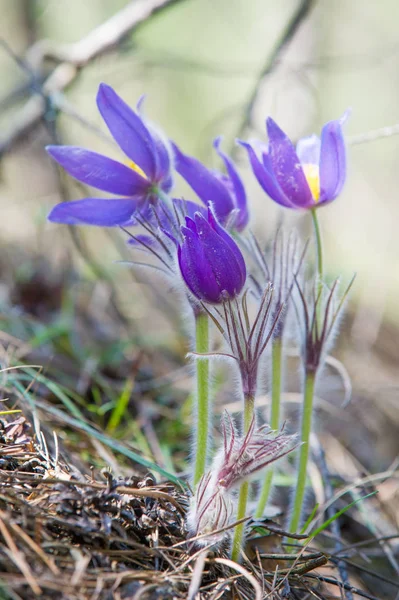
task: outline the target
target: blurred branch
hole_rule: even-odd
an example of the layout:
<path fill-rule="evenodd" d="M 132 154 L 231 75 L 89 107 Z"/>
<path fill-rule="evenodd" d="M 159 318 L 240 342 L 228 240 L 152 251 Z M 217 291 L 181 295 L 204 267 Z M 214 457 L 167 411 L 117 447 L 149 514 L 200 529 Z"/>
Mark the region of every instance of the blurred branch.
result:
<path fill-rule="evenodd" d="M 50 59 L 58 63 L 36 93 L 30 97 L 8 129 L 0 137 L 0 155 L 35 127 L 45 117 L 49 107 L 59 110 L 63 110 L 65 103 L 62 93 L 76 78 L 81 68 L 100 55 L 110 51 L 126 36 L 158 12 L 182 0 L 134 0 L 114 15 L 79 41 L 72 44 L 59 45 L 49 40 L 42 40 L 35 43 L 28 50 L 26 54 L 25 68 L 31 72 L 38 82 L 45 61 Z"/>
<path fill-rule="evenodd" d="M 71 63 L 77 67 L 82 67 L 99 55 L 112 49 L 130 32 L 160 10 L 180 0 L 136 0 L 130 2 L 125 8 L 121 10 L 104 23 L 99 26 L 78 42 L 71 44 L 60 45 L 48 40 L 40 40 L 30 48 L 26 56 L 26 60 L 34 68 L 40 66 L 46 57 L 61 62 Z"/>
<path fill-rule="evenodd" d="M 241 137 L 250 125 L 252 120 L 253 110 L 257 100 L 259 91 L 261 85 L 268 75 L 270 75 L 278 63 L 282 54 L 297 32 L 299 28 L 308 15 L 315 4 L 316 0 L 301 0 L 297 8 L 283 31 L 281 36 L 277 42 L 275 47 L 271 54 L 268 58 L 257 79 L 244 109 L 244 115 L 237 131 L 237 137 Z"/>
<path fill-rule="evenodd" d="M 347 140 L 348 144 L 352 145 L 356 145 L 366 143 L 377 140 L 383 138 L 394 136 L 399 134 L 399 123 L 390 126 L 384 127 L 361 134 L 356 135 L 348 136 Z"/>

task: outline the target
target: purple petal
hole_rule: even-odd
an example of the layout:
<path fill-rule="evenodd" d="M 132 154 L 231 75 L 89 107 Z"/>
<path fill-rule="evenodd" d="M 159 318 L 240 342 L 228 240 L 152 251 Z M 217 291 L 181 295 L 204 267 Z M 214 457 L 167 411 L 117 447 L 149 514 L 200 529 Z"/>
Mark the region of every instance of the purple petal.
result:
<path fill-rule="evenodd" d="M 220 290 L 214 274 L 207 261 L 201 244 L 196 233 L 189 229 L 182 226 L 181 230 L 184 240 L 182 245 L 178 247 L 178 259 L 181 272 L 186 284 L 193 294 L 199 299 L 205 300 L 209 302 L 218 303 L 220 299 Z"/>
<path fill-rule="evenodd" d="M 156 165 L 156 181 L 160 182 L 162 188 L 166 193 L 169 192 L 173 184 L 173 180 L 171 172 L 171 152 L 168 146 L 168 142 L 163 140 L 161 135 L 159 135 L 156 131 L 152 130 L 152 134 L 155 151 Z"/>
<path fill-rule="evenodd" d="M 325 202 L 330 201 L 337 197 L 341 191 L 346 178 L 346 150 L 341 123 L 341 120 L 335 120 L 327 123 L 323 128 L 321 136 L 320 169 L 320 202 Z"/>
<path fill-rule="evenodd" d="M 194 220 L 195 216 L 195 213 L 193 218 L 192 219 L 189 215 L 185 217 L 186 227 L 188 229 L 197 235 L 197 230 L 196 225 Z"/>
<path fill-rule="evenodd" d="M 226 244 L 230 249 L 231 252 L 234 256 L 237 262 L 242 282 L 241 287 L 242 288 L 245 282 L 246 278 L 246 267 L 244 258 L 238 246 L 234 240 L 229 234 L 218 222 L 213 211 L 211 205 L 208 209 L 208 221 L 212 228 Z"/>
<path fill-rule="evenodd" d="M 259 183 L 264 190 L 274 201 L 283 206 L 289 208 L 294 208 L 294 206 L 284 194 L 274 176 L 268 155 L 264 154 L 263 157 L 263 165 L 259 160 L 254 150 L 250 144 L 242 141 L 238 141 L 247 151 L 252 169 Z"/>
<path fill-rule="evenodd" d="M 138 196 L 146 195 L 150 183 L 132 169 L 120 163 L 102 155 L 78 147 L 70 146 L 47 146 L 47 151 L 67 172 L 78 180 L 88 185 L 104 191 L 119 195 L 130 196 Z"/>
<path fill-rule="evenodd" d="M 225 185 L 208 169 L 199 161 L 193 157 L 183 154 L 177 146 L 173 143 L 173 147 L 176 163 L 175 168 L 196 193 L 206 206 L 210 200 L 214 203 L 217 215 L 220 220 L 224 223 L 234 206 L 232 199 Z"/>
<path fill-rule="evenodd" d="M 135 221 L 132 217 L 137 207 L 137 201 L 130 199 L 109 199 L 87 198 L 80 200 L 60 203 L 54 207 L 48 216 L 49 222 L 71 225 L 89 225 L 106 227 L 131 224 Z"/>
<path fill-rule="evenodd" d="M 300 139 L 296 147 L 296 151 L 301 164 L 310 164 L 319 165 L 320 155 L 320 151 L 321 143 L 320 138 L 314 134 L 311 136 Z"/>
<path fill-rule="evenodd" d="M 172 171 L 164 177 L 159 181 L 158 182 L 161 188 L 166 194 L 170 192 L 173 186 L 174 182 L 172 174 Z"/>
<path fill-rule="evenodd" d="M 271 165 L 276 179 L 285 195 L 296 208 L 306 208 L 314 204 L 313 198 L 299 159 L 293 145 L 288 137 L 271 118 L 267 118 L 267 129 L 269 140 L 269 153 Z"/>
<path fill-rule="evenodd" d="M 214 147 L 224 162 L 228 174 L 233 187 L 236 203 L 236 208 L 240 211 L 235 221 L 235 227 L 239 232 L 248 224 L 249 218 L 247 199 L 244 186 L 234 163 L 220 148 L 221 138 L 219 137 L 214 142 Z"/>
<path fill-rule="evenodd" d="M 146 124 L 148 131 L 151 136 L 154 149 L 155 171 L 154 179 L 161 184 L 163 191 L 169 192 L 173 184 L 173 180 L 171 172 L 172 162 L 172 150 L 169 142 L 163 135 L 163 134 L 150 124 Z M 137 104 L 137 111 L 144 124 L 145 120 L 142 114 L 142 107 L 146 96 L 142 96 Z"/>
<path fill-rule="evenodd" d="M 148 178 L 154 181 L 156 174 L 156 160 L 154 154 L 154 145 L 152 135 L 142 120 L 116 93 L 110 86 L 103 83 L 100 84 L 97 96 L 97 102 L 98 108 L 112 135 L 125 154 L 144 171 Z"/>

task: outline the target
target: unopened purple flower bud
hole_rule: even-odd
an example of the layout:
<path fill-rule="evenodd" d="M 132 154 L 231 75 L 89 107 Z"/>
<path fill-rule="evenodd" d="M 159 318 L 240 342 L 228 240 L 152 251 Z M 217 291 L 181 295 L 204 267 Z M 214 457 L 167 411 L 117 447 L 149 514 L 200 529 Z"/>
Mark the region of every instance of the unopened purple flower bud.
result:
<path fill-rule="evenodd" d="M 186 226 L 181 227 L 183 240 L 178 249 L 178 257 L 181 273 L 187 286 L 195 297 L 199 300 L 210 303 L 217 304 L 227 299 L 236 297 L 241 291 L 246 281 L 246 268 L 243 256 L 238 246 L 234 240 L 218 222 L 211 207 L 206 217 L 199 212 L 194 215 L 194 219 L 186 216 Z"/>

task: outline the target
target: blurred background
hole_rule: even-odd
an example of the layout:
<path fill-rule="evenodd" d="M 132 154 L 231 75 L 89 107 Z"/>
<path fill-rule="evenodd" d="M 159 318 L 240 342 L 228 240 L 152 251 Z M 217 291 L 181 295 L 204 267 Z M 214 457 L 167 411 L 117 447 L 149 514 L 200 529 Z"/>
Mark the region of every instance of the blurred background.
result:
<path fill-rule="evenodd" d="M 221 168 L 211 147 L 214 136 L 224 134 L 224 149 L 234 153 L 248 188 L 252 210 L 252 227 L 261 238 L 269 238 L 280 220 L 300 227 L 305 237 L 311 233 L 309 216 L 279 210 L 260 190 L 235 139 L 265 136 L 264 119 L 270 114 L 293 139 L 319 131 L 325 121 L 339 117 L 349 106 L 353 111 L 345 127 L 349 157 L 348 183 L 339 199 L 319 213 L 325 240 L 325 261 L 329 276 L 357 277 L 338 355 L 345 363 L 356 392 L 351 411 L 365 419 L 373 440 L 379 440 L 379 465 L 386 467 L 397 453 L 398 404 L 399 248 L 399 135 L 399 6 L 396 0 L 365 2 L 361 0 L 250 0 L 113 1 L 97 0 L 0 0 L 0 78 L 0 186 L 1 302 L 4 331 L 37 349 L 57 340 L 71 318 L 80 323 L 76 306 L 86 306 L 86 320 L 97 319 L 102 335 L 128 341 L 131 334 L 145 346 L 166 348 L 184 362 L 185 345 L 169 325 L 180 320 L 175 302 L 164 283 L 118 264 L 130 254 L 119 232 L 88 228 L 70 229 L 45 222 L 47 213 L 59 200 L 81 198 L 88 192 L 58 169 L 47 156 L 43 146 L 49 143 L 80 145 L 118 158 L 118 150 L 113 146 L 96 108 L 95 98 L 99 82 L 107 82 L 132 106 L 145 93 L 145 114 L 182 147 L 211 166 Z M 86 353 L 84 360 L 97 359 L 98 341 L 78 325 L 73 351 Z M 175 194 L 194 199 L 193 193 L 178 180 Z M 374 462 L 373 444 L 363 449 L 368 466 Z M 110 354 L 100 360 L 117 363 L 119 354 Z M 127 27 L 133 11 L 139 18 Z M 354 437 L 352 429 L 346 437 L 349 445 Z M 53 345 L 47 355 L 55 362 Z M 169 370 L 160 367 L 160 377 Z M 392 433 L 381 438 L 381 430 Z M 168 319 L 163 317 L 166 302 Z"/>
<path fill-rule="evenodd" d="M 357 275 L 333 359 L 319 381 L 316 423 L 332 477 L 344 487 L 372 473 L 379 484 L 373 507 L 343 519 L 343 530 L 349 539 L 396 533 L 399 521 L 397 473 L 399 446 L 399 134 L 399 5 L 397 1 L 367 2 L 360 0 L 161 0 L 0 0 L 0 364 L 19 361 L 43 365 L 44 373 L 33 388 L 46 407 L 46 417 L 56 421 L 61 442 L 76 453 L 74 461 L 88 460 L 91 465 L 111 464 L 114 473 L 137 467 L 137 459 L 132 461 L 131 448 L 171 473 L 183 473 L 187 467 L 190 408 L 191 371 L 186 362 L 187 329 L 174 294 L 158 276 L 120 264 L 133 256 L 119 230 L 57 226 L 46 222 L 46 215 L 57 202 L 87 196 L 89 191 L 66 175 L 46 156 L 45 144 L 73 144 L 121 159 L 99 115 L 95 100 L 99 82 L 107 82 L 132 106 L 145 94 L 145 114 L 184 149 L 212 167 L 222 168 L 212 149 L 212 138 L 224 134 L 223 148 L 235 156 L 249 193 L 254 232 L 264 241 L 273 236 L 277 222 L 300 228 L 305 240 L 312 232 L 309 216 L 279 209 L 260 189 L 235 138 L 265 137 L 265 118 L 270 114 L 293 139 L 319 132 L 324 122 L 340 117 L 348 107 L 353 111 L 345 126 L 349 163 L 347 184 L 338 200 L 318 212 L 325 242 L 325 266 L 329 279 L 341 275 L 346 283 L 356 271 Z M 300 397 L 298 358 L 294 356 L 286 373 L 287 418 L 295 425 Z M 216 372 L 218 409 L 241 410 L 230 381 Z M 24 372 L 13 381 L 18 397 L 25 398 L 24 386 L 32 384 L 32 373 Z M 328 473 L 323 465 L 311 473 L 317 496 Z M 190 189 L 177 179 L 175 195 L 195 199 Z M 88 438 L 76 433 L 77 422 L 94 425 Z M 114 458 L 115 439 L 123 440 L 125 451 Z M 95 438 L 98 431 L 107 433 L 107 448 Z M 257 400 L 260 407 L 268 406 L 267 394 Z M 65 416 L 61 418 L 53 405 L 62 406 Z M 365 491 L 374 490 L 373 475 Z M 399 566 L 389 558 L 397 575 Z M 391 597 L 392 585 L 383 597 Z"/>
<path fill-rule="evenodd" d="M 399 241 L 395 230 L 399 220 L 398 187 L 398 137 L 399 47 L 397 27 L 399 8 L 395 0 L 373 3 L 337 1 L 261 0 L 182 0 L 174 2 L 122 37 L 118 44 L 93 57 L 72 77 L 61 73 L 53 97 L 48 100 L 43 121 L 22 129 L 29 112 L 25 106 L 58 64 L 57 51 L 79 52 L 78 41 L 85 56 L 84 41 L 102 24 L 130 4 L 125 1 L 88 0 L 84 3 L 62 0 L 0 0 L 0 34 L 7 45 L 0 48 L 1 93 L 0 97 L 1 157 L 0 199 L 2 208 L 0 240 L 35 253 L 51 254 L 51 260 L 65 252 L 69 234 L 63 228 L 45 224 L 46 213 L 60 198 L 60 176 L 69 198 L 79 198 L 85 193 L 55 169 L 44 152 L 44 144 L 55 142 L 80 145 L 116 156 L 96 108 L 95 97 L 99 82 L 108 82 L 133 106 L 142 94 L 147 94 L 145 112 L 188 152 L 216 167 L 220 166 L 210 148 L 213 137 L 224 134 L 226 149 L 233 149 L 236 136 L 264 136 L 264 118 L 271 114 L 294 139 L 318 131 L 325 121 L 339 117 L 349 106 L 353 111 L 346 128 L 349 146 L 349 180 L 340 199 L 320 214 L 325 237 L 327 265 L 332 275 L 358 273 L 354 294 L 365 309 L 375 310 L 379 317 L 398 322 L 399 271 L 398 267 Z M 278 210 L 262 193 L 248 169 L 243 153 L 234 149 L 250 191 L 254 229 L 267 235 L 272 231 Z M 97 259 L 110 267 L 114 249 L 101 240 L 101 231 L 84 232 L 89 244 L 93 242 Z M 54 59 L 42 57 L 39 40 L 50 40 Z M 307 227 L 306 217 L 284 213 L 283 217 Z M 294 29 L 286 45 L 279 47 L 290 25 Z M 382 136 L 372 132 L 397 125 Z M 177 194 L 188 191 L 178 181 Z M 27 63 L 19 64 L 12 52 Z M 21 137 L 14 134 L 21 127 Z"/>

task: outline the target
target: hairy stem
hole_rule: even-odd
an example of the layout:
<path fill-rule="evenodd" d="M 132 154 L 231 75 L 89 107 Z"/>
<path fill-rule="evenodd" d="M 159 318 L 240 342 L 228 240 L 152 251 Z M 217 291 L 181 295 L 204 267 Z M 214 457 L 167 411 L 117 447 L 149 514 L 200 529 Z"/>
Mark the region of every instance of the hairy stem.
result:
<path fill-rule="evenodd" d="M 196 405 L 196 427 L 194 477 L 194 485 L 197 485 L 205 471 L 208 451 L 208 431 L 210 415 L 209 388 L 209 359 L 198 359 L 196 363 L 197 392 Z M 207 314 L 202 312 L 196 315 L 196 352 L 200 354 L 209 352 L 209 326 Z"/>
<path fill-rule="evenodd" d="M 249 482 L 243 482 L 240 487 L 239 492 L 236 520 L 238 521 L 246 516 L 246 511 L 249 487 Z M 232 554 L 231 556 L 233 561 L 238 562 L 240 555 L 243 542 L 244 527 L 246 523 L 241 523 L 240 525 L 236 526 L 232 546 Z M 246 394 L 244 400 L 245 400 L 243 426 L 244 432 L 245 434 L 248 430 L 254 415 L 254 393 Z"/>
<path fill-rule="evenodd" d="M 313 402 L 315 383 L 315 372 L 307 372 L 305 376 L 304 393 L 301 432 L 301 444 L 299 452 L 299 459 L 297 469 L 297 476 L 294 500 L 289 528 L 289 532 L 296 533 L 301 521 L 303 502 L 306 485 L 308 457 L 309 455 L 309 446 L 312 423 Z"/>
<path fill-rule="evenodd" d="M 317 260 L 318 284 L 320 289 L 322 284 L 323 274 L 323 254 L 321 232 L 317 214 L 317 209 L 313 208 L 311 211 L 315 237 L 316 242 Z"/>
<path fill-rule="evenodd" d="M 172 201 L 169 195 L 159 188 L 156 189 L 156 194 L 160 200 L 164 202 L 168 208 L 171 208 L 172 206 Z"/>
<path fill-rule="evenodd" d="M 272 348 L 272 384 L 271 401 L 270 424 L 271 429 L 275 430 L 279 429 L 280 425 L 281 399 L 282 375 L 282 338 L 274 338 Z M 262 518 L 269 497 L 272 486 L 273 475 L 274 471 L 273 466 L 270 466 L 266 472 L 261 490 L 255 515 L 256 518 Z"/>

